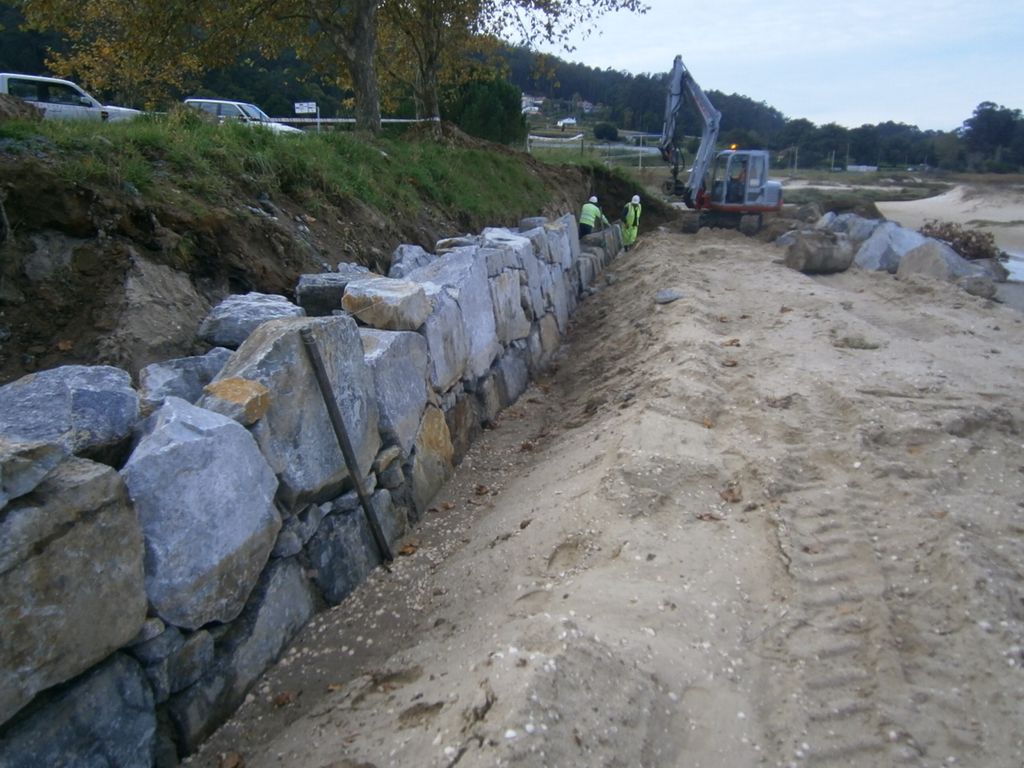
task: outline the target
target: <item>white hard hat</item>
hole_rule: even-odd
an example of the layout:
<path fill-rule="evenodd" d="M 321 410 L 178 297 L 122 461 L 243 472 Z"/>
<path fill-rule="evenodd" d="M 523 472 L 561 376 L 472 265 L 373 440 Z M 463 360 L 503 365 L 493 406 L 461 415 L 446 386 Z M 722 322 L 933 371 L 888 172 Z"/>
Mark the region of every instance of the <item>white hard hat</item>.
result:
<path fill-rule="evenodd" d="M 598 202 L 598 198 L 596 196 L 592 196 L 589 198 L 589 202 L 595 204 Z"/>
<path fill-rule="evenodd" d="M 631 202 L 635 204 L 639 204 L 640 203 L 640 199 L 639 195 L 634 195 L 632 198 Z"/>

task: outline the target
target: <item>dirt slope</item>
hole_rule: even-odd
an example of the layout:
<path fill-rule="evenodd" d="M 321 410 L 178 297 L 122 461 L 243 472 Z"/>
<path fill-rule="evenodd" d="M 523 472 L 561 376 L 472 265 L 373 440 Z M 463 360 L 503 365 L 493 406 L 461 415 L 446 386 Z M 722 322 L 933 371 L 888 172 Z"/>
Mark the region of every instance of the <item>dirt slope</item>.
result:
<path fill-rule="evenodd" d="M 188 764 L 196 766 L 719 766 L 1019 766 L 1024 758 L 1022 673 L 1024 622 L 1024 393 L 1024 315 L 941 285 L 855 271 L 826 278 L 809 278 L 774 263 L 778 251 L 737 234 L 706 231 L 694 236 L 648 230 L 579 311 L 559 369 L 525 395 L 473 449 L 389 573 L 379 569 L 346 603 L 314 620 L 232 720 Z M 657 306 L 655 293 L 675 287 L 684 298 Z"/>
<path fill-rule="evenodd" d="M 543 210 L 507 210 L 507 221 L 485 221 L 428 199 L 406 216 L 386 215 L 360 200 L 339 193 L 313 211 L 289 195 L 259 188 L 251 178 L 226 179 L 224 191 L 214 200 L 197 197 L 186 182 L 157 162 L 153 171 L 162 181 L 144 194 L 129 184 L 114 185 L 76 179 L 66 156 L 50 142 L 39 137 L 0 141 L 0 385 L 31 372 L 67 364 L 113 364 L 135 373 L 149 363 L 207 351 L 194 334 L 211 306 L 229 294 L 255 291 L 292 297 L 300 275 L 334 269 L 340 261 L 358 262 L 386 275 L 394 247 L 406 242 L 432 250 L 440 238 L 479 232 L 487 226 L 516 226 L 523 216 L 574 214 L 589 194 L 600 194 L 610 209 L 629 199 L 636 190 L 620 178 L 597 169 L 549 165 L 523 153 L 466 136 L 451 126 L 445 126 L 441 138 L 412 136 L 411 140 L 445 140 L 452 150 L 486 147 L 522 162 L 544 186 L 548 203 Z M 671 209 L 657 201 L 648 202 L 646 217 L 652 224 L 673 215 Z"/>

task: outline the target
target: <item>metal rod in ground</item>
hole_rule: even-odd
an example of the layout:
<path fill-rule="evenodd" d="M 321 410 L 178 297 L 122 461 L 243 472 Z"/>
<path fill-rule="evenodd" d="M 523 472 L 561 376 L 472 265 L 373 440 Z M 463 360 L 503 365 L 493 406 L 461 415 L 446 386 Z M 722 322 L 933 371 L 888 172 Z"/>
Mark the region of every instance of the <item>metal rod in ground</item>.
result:
<path fill-rule="evenodd" d="M 323 360 L 321 356 L 311 329 L 303 328 L 299 333 L 310 362 L 340 448 L 368 523 L 382 559 L 389 562 L 394 559 L 389 545 L 378 520 L 363 489 L 361 474 L 348 435 L 341 412 L 336 402 Z"/>

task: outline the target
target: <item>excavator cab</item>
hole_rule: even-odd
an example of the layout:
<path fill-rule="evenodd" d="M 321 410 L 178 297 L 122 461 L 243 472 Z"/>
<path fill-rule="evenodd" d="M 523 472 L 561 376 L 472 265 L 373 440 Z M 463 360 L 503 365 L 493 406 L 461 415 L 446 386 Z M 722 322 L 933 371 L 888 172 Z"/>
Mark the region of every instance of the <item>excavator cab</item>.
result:
<path fill-rule="evenodd" d="M 704 184 L 703 194 L 698 194 L 696 207 L 702 211 L 702 225 L 738 226 L 740 217 L 751 214 L 757 216 L 759 226 L 761 213 L 780 210 L 782 201 L 781 184 L 768 179 L 768 153 L 763 150 L 724 150 L 717 153 Z"/>
<path fill-rule="evenodd" d="M 767 154 L 762 151 L 736 150 L 726 150 L 718 153 L 711 170 L 710 194 L 708 198 L 708 204 L 719 206 L 730 206 L 737 205 L 745 207 L 762 199 L 766 178 Z"/>

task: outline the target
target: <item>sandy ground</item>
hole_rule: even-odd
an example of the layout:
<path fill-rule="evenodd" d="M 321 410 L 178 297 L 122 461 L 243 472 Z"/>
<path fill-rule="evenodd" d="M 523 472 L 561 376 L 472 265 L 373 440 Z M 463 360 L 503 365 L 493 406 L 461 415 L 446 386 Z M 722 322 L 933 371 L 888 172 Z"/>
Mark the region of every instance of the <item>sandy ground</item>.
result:
<path fill-rule="evenodd" d="M 884 216 L 908 228 L 917 229 L 928 220 L 936 220 L 954 223 L 990 232 L 1001 249 L 1024 256 L 1024 186 L 1005 186 L 986 188 L 959 185 L 939 196 L 915 201 L 883 203 L 876 205 Z"/>
<path fill-rule="evenodd" d="M 346 603 L 316 618 L 230 721 L 188 763 L 197 766 L 418 766 L 669 766 L 739 768 L 747 766 L 975 766 L 1020 768 L 1024 760 L 1024 341 L 1024 315 L 942 284 L 858 271 L 813 279 L 778 265 L 779 250 L 735 233 L 703 231 L 697 235 L 646 231 L 580 309 L 556 372 L 533 388 L 477 443 L 389 573 L 380 568 Z M 653 299 L 668 287 L 683 297 L 662 306 Z"/>

